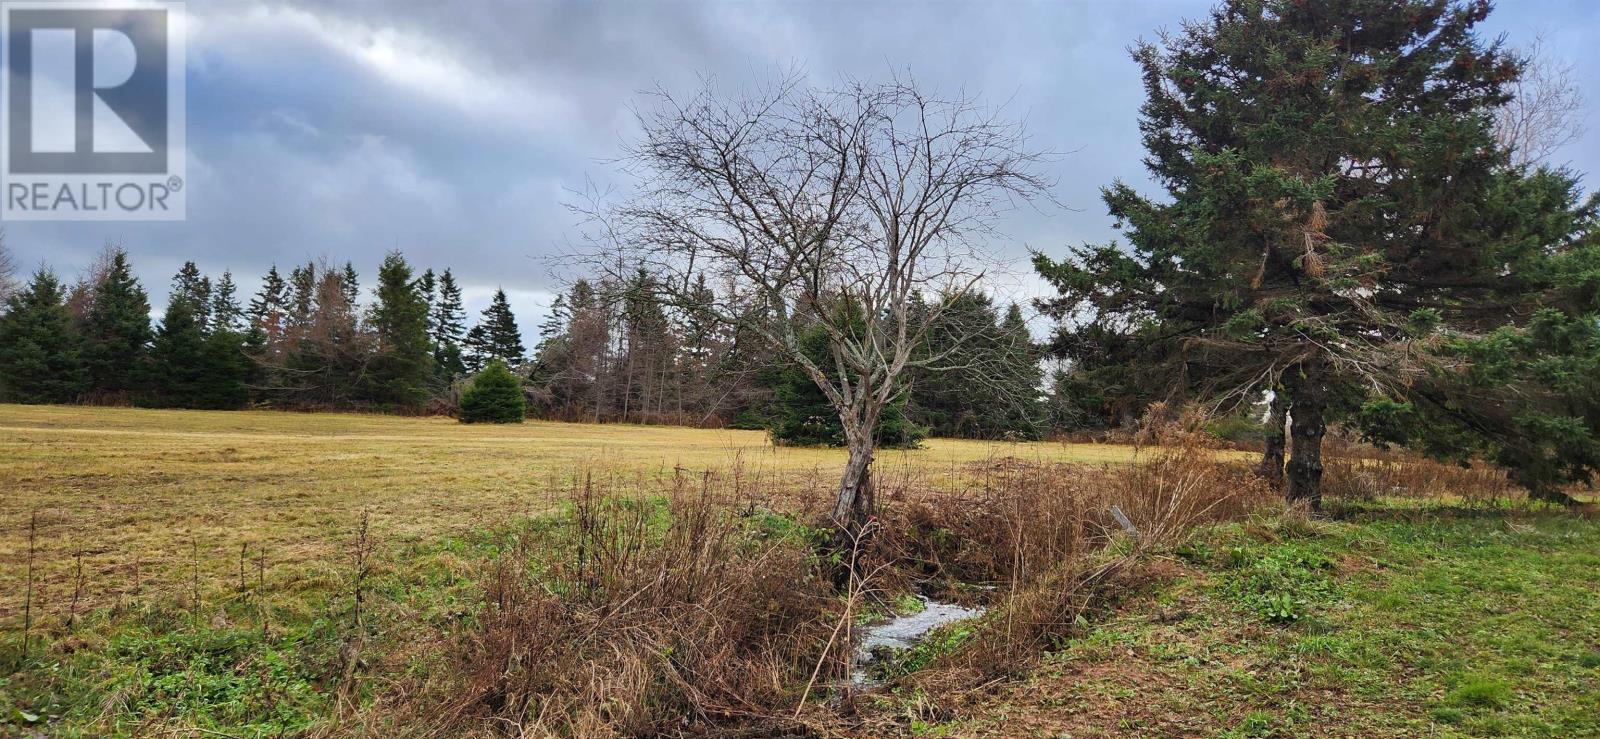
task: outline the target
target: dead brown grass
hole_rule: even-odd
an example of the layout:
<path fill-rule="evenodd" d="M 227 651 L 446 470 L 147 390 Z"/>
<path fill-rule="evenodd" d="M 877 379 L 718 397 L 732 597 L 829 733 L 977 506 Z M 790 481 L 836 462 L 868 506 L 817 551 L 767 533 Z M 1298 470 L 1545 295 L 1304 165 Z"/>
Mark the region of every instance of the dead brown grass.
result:
<path fill-rule="evenodd" d="M 808 514 L 767 515 L 762 506 L 783 504 L 752 490 L 740 476 L 680 475 L 663 504 L 583 486 L 560 521 L 527 521 L 507 530 L 501 554 L 481 564 L 482 613 L 438 645 L 450 658 L 426 672 L 428 679 L 398 692 L 406 701 L 377 707 L 364 722 L 383 734 L 398 725 L 426 727 L 425 734 L 549 735 L 591 737 L 697 734 L 742 735 L 872 733 L 894 719 L 857 700 L 846 682 L 855 614 L 865 600 L 914 589 L 985 602 L 992 608 L 965 644 L 939 657 L 929 668 L 901 679 L 924 694 L 928 718 L 939 718 L 994 681 L 1024 675 L 1045 650 L 1154 576 L 1144 554 L 1176 543 L 1205 522 L 1234 518 L 1269 496 L 1243 467 L 1217 461 L 1202 436 L 1170 436 L 1139 465 L 1097 468 L 1027 464 L 997 458 L 957 490 L 921 488 L 913 475 L 886 480 L 883 510 L 857 551 L 830 554 L 825 530 L 789 529 Z M 841 593 L 830 584 L 844 557 L 859 557 L 866 579 Z"/>
<path fill-rule="evenodd" d="M 1057 640 L 1081 630 L 1086 622 L 1127 594 L 1138 591 L 1152 576 L 1146 554 L 1179 544 L 1198 527 L 1213 522 L 1239 519 L 1256 507 L 1274 504 L 1277 496 L 1243 465 L 1219 462 L 1206 436 L 1174 426 L 1158 430 L 1159 442 L 1138 465 L 1080 471 L 1044 468 L 1007 470 L 983 488 L 983 515 L 973 515 L 974 507 L 919 501 L 907 541 L 941 541 L 928 531 L 960 531 L 955 539 L 966 543 L 949 553 L 913 553 L 916 560 L 953 563 L 962 576 L 982 575 L 997 585 L 992 614 L 981 623 L 969 646 L 945 656 L 908 680 L 927 693 L 955 701 L 964 693 L 1025 672 Z"/>
<path fill-rule="evenodd" d="M 574 504 L 558 518 L 527 520 L 503 530 L 501 552 L 478 566 L 484 600 L 477 618 L 443 639 L 444 658 L 420 679 L 395 692 L 403 701 L 380 701 L 364 721 L 375 735 L 390 735 L 397 727 L 428 736 L 486 735 L 603 737 L 664 735 L 686 731 L 758 734 L 797 726 L 789 714 L 814 666 L 824 659 L 828 637 L 841 608 L 823 564 L 806 538 L 764 525 L 769 521 L 730 477 L 678 475 L 665 501 L 604 492 L 588 481 L 573 492 Z"/>
<path fill-rule="evenodd" d="M 1526 503 L 1526 492 L 1510 481 L 1504 470 L 1481 462 L 1467 466 L 1439 462 L 1393 451 L 1386 451 L 1331 436 L 1324 455 L 1324 496 L 1337 502 L 1368 503 L 1382 499 L 1404 499 L 1435 504 L 1458 504 L 1470 506 L 1483 506 L 1501 503 Z"/>

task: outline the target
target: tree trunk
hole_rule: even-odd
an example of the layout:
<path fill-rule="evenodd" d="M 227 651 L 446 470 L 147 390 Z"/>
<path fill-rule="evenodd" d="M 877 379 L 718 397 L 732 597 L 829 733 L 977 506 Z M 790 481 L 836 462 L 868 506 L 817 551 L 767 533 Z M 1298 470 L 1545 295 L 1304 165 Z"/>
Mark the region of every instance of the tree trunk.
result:
<path fill-rule="evenodd" d="M 850 547 L 875 510 L 875 501 L 871 475 L 871 463 L 874 450 L 870 435 L 863 439 L 851 439 L 848 446 L 849 457 L 842 475 L 833 512 L 834 523 L 844 535 L 842 543 Z"/>
<path fill-rule="evenodd" d="M 1289 384 L 1292 408 L 1290 428 L 1291 442 L 1291 457 L 1287 467 L 1288 485 L 1286 499 L 1291 504 L 1306 503 L 1313 512 L 1321 511 L 1321 483 L 1323 471 L 1321 447 L 1325 432 L 1324 410 L 1326 403 L 1326 381 L 1320 359 L 1310 359 L 1303 363 L 1291 377 Z"/>
<path fill-rule="evenodd" d="M 1539 479 L 1534 475 L 1528 474 L 1524 468 L 1514 468 L 1509 471 L 1509 479 L 1527 490 L 1530 499 L 1538 500 L 1571 508 L 1582 505 L 1580 501 L 1561 490 Z"/>
<path fill-rule="evenodd" d="M 1264 451 L 1259 471 L 1262 476 L 1276 488 L 1281 490 L 1284 482 L 1285 430 L 1286 416 L 1289 404 L 1287 394 L 1282 387 L 1275 388 L 1266 422 Z"/>

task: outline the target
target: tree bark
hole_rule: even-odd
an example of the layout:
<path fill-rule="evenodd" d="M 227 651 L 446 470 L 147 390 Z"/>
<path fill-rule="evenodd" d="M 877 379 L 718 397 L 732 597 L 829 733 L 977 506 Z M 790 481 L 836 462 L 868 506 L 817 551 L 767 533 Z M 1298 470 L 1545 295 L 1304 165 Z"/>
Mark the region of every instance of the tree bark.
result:
<path fill-rule="evenodd" d="M 1284 482 L 1285 432 L 1286 417 L 1289 405 L 1287 394 L 1284 388 L 1276 387 L 1266 421 L 1264 451 L 1259 471 L 1263 478 L 1276 488 L 1281 490 Z"/>
<path fill-rule="evenodd" d="M 1324 415 L 1327 394 L 1325 373 L 1320 359 L 1309 359 L 1302 363 L 1296 372 L 1292 374 L 1289 385 L 1292 408 L 1290 428 L 1291 444 L 1291 457 L 1287 466 L 1288 484 L 1286 498 L 1290 504 L 1305 503 L 1314 513 L 1321 510 L 1321 483 L 1323 472 L 1321 448 L 1326 429 Z"/>
<path fill-rule="evenodd" d="M 833 577 L 835 587 L 845 588 L 852 578 L 863 576 L 863 564 L 858 556 L 865 537 L 869 535 L 868 526 L 875 509 L 875 494 L 871 473 L 873 449 L 872 436 L 868 435 L 864 440 L 852 437 L 849 443 L 849 457 L 840 481 L 835 505 L 832 512 L 835 528 L 833 546 L 841 558 Z"/>
<path fill-rule="evenodd" d="M 875 498 L 871 475 L 871 465 L 874 448 L 871 437 L 867 436 L 863 439 L 852 438 L 848 444 L 849 457 L 841 478 L 833 511 L 833 521 L 843 535 L 842 543 L 850 547 L 875 511 Z"/>

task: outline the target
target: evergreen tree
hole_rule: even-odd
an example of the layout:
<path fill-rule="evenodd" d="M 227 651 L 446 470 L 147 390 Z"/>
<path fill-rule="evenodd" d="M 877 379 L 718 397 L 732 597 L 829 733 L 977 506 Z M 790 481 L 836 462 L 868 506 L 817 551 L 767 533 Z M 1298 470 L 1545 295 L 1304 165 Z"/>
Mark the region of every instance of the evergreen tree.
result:
<path fill-rule="evenodd" d="M 1064 432 L 1100 431 L 1117 426 L 1121 420 L 1114 412 L 1108 390 L 1085 373 L 1072 366 L 1059 365 L 1051 372 L 1045 412 L 1051 429 Z"/>
<path fill-rule="evenodd" d="M 622 419 L 653 423 L 663 417 L 667 397 L 666 388 L 672 381 L 673 359 L 676 352 L 675 338 L 660 298 L 654 278 L 641 268 L 623 288 L 622 309 L 625 344 L 620 355 L 623 380 L 621 384 L 620 413 Z"/>
<path fill-rule="evenodd" d="M 245 328 L 243 324 L 243 312 L 237 298 L 237 288 L 229 271 L 225 271 L 220 279 L 212 286 L 210 308 L 210 330 L 215 331 L 224 331 L 242 334 Z"/>
<path fill-rule="evenodd" d="M 779 363 L 763 370 L 764 383 L 773 390 L 773 407 L 768 429 L 774 443 L 786 445 L 843 447 L 847 445 L 843 424 L 833 406 L 811 378 L 795 363 Z M 927 434 L 927 430 L 906 418 L 906 393 L 902 393 L 883 409 L 874 445 L 886 448 L 915 448 Z M 820 326 L 803 330 L 799 338 L 804 349 L 820 367 L 829 367 L 830 344 L 829 335 Z"/>
<path fill-rule="evenodd" d="M 1516 62 L 1474 32 L 1489 10 L 1488 3 L 1356 0 L 1227 0 L 1202 21 L 1156 45 L 1142 43 L 1133 54 L 1144 71 L 1147 99 L 1141 111 L 1147 164 L 1166 196 L 1148 199 L 1120 182 L 1104 192 L 1110 212 L 1128 231 L 1129 244 L 1082 248 L 1063 263 L 1036 257 L 1037 268 L 1063 295 L 1048 306 L 1057 317 L 1074 319 L 1067 333 L 1116 337 L 1113 366 L 1146 365 L 1142 391 L 1237 405 L 1280 385 L 1289 396 L 1292 425 L 1287 497 L 1319 505 L 1322 439 L 1328 417 L 1355 402 L 1368 386 L 1404 383 L 1412 313 L 1433 306 L 1452 325 L 1479 320 L 1504 292 L 1521 288 L 1498 274 L 1529 256 L 1474 216 L 1491 205 L 1493 172 L 1506 161 L 1490 136 L 1491 112 L 1507 99 L 1502 87 L 1517 75 Z"/>
<path fill-rule="evenodd" d="M 719 339 L 722 326 L 716 319 L 712 307 L 715 302 L 715 292 L 707 285 L 706 276 L 702 273 L 696 276 L 696 282 L 689 294 L 688 304 L 683 311 L 683 343 L 692 364 L 703 368 L 709 360 Z"/>
<path fill-rule="evenodd" d="M 286 332 L 292 337 L 298 338 L 299 334 L 303 333 L 310 322 L 316 300 L 318 280 L 316 266 L 309 263 L 292 269 L 289 280 L 288 310 L 285 323 Z"/>
<path fill-rule="evenodd" d="M 368 384 L 368 399 L 381 404 L 415 408 L 428 399 L 428 384 L 434 372 L 428 326 L 428 305 L 419 283 L 413 281 L 411 268 L 400 252 L 389 252 L 379 269 L 375 303 L 368 321 L 375 338 L 375 353 L 364 378 Z"/>
<path fill-rule="evenodd" d="M 1044 410 L 1040 401 L 1041 373 L 1020 308 L 1012 304 L 1002 319 L 987 296 L 971 293 L 950 300 L 930 326 L 923 352 L 936 360 L 930 369 L 911 373 L 912 391 L 907 412 L 917 422 L 928 426 L 934 435 L 976 438 L 1038 438 L 1044 432 Z"/>
<path fill-rule="evenodd" d="M 248 399 L 247 383 L 250 367 L 243 353 L 244 335 L 215 323 L 208 333 L 202 329 L 190 298 L 175 291 L 171 297 L 152 348 L 153 402 L 162 406 L 221 410 L 241 408 Z"/>
<path fill-rule="evenodd" d="M 553 406 L 559 403 L 555 396 L 560 391 L 556 386 L 563 378 L 563 374 L 570 366 L 569 345 L 567 333 L 570 314 L 566 306 L 566 295 L 558 294 L 552 301 L 550 309 L 538 328 L 539 342 L 535 347 L 528 375 L 530 385 L 540 389 L 535 395 L 542 395 L 543 404 Z"/>
<path fill-rule="evenodd" d="M 222 410 L 243 408 L 249 401 L 250 393 L 249 384 L 255 373 L 249 354 L 251 340 L 250 335 L 230 330 L 213 329 L 206 339 L 203 358 L 204 376 L 191 397 L 192 407 Z"/>
<path fill-rule="evenodd" d="M 415 283 L 418 295 L 422 298 L 425 308 L 425 319 L 427 334 L 431 344 L 434 334 L 434 328 L 433 321 L 435 304 L 437 300 L 437 278 L 432 269 L 428 267 Z"/>
<path fill-rule="evenodd" d="M 460 421 L 464 423 L 520 423 L 524 419 L 526 402 L 520 381 L 501 359 L 491 359 L 484 370 L 477 374 L 463 393 L 461 404 Z"/>
<path fill-rule="evenodd" d="M 345 304 L 355 310 L 359 305 L 360 290 L 358 276 L 351 262 L 347 262 L 340 276 L 342 295 Z"/>
<path fill-rule="evenodd" d="M 445 269 L 438 277 L 438 297 L 432 308 L 430 321 L 435 352 L 435 363 L 440 376 L 447 382 L 465 373 L 462 345 L 466 334 L 465 313 L 461 291 L 449 269 Z"/>
<path fill-rule="evenodd" d="M 83 320 L 84 354 L 91 391 L 98 394 L 119 395 L 135 392 L 140 389 L 151 336 L 150 311 L 147 295 L 131 272 L 125 252 L 119 249 L 113 253 L 104 277 L 94 288 Z"/>
<path fill-rule="evenodd" d="M 187 300 L 202 331 L 209 330 L 212 286 L 208 277 L 202 275 L 194 261 L 186 261 L 174 278 L 172 289 L 174 293 L 180 295 Z"/>
<path fill-rule="evenodd" d="M 284 342 L 289 326 L 290 287 L 273 264 L 262 280 L 262 287 L 251 300 L 247 312 L 248 327 L 245 333 L 244 349 L 250 361 L 249 382 L 267 386 L 275 384 L 276 376 L 273 370 L 282 366 Z"/>
<path fill-rule="evenodd" d="M 566 333 L 570 319 L 570 312 L 567 307 L 565 294 L 558 294 L 552 301 L 549 312 L 539 326 L 540 347 L 551 341 L 557 340 Z"/>
<path fill-rule="evenodd" d="M 1591 482 L 1600 465 L 1600 194 L 1581 202 L 1576 176 L 1566 172 L 1514 168 L 1497 174 L 1499 186 L 1488 207 L 1478 212 L 1480 230 L 1517 232 L 1509 241 L 1525 244 L 1534 251 L 1530 258 L 1507 258 L 1494 278 L 1527 291 L 1518 301 L 1478 303 L 1495 317 L 1482 323 L 1482 330 L 1444 320 L 1445 314 L 1434 309 L 1415 312 L 1410 328 L 1428 361 L 1406 386 L 1372 391 L 1357 413 L 1357 424 L 1369 440 L 1382 444 L 1401 444 L 1437 459 L 1466 464 L 1481 458 L 1500 465 L 1535 498 L 1571 505 L 1578 502 L 1559 488 L 1572 482 Z"/>
<path fill-rule="evenodd" d="M 347 302 L 349 280 L 337 270 L 323 269 L 316 280 L 310 315 L 294 337 L 286 358 L 287 370 L 283 377 L 290 398 L 299 403 L 336 407 L 347 406 L 358 399 L 367 362 L 371 355 L 370 336 L 362 330 L 355 306 Z"/>
<path fill-rule="evenodd" d="M 521 335 L 504 290 L 498 288 L 490 304 L 483 312 L 479 322 L 468 334 L 465 342 L 466 358 L 469 369 L 484 367 L 493 359 L 499 359 L 511 366 L 517 366 L 525 362 L 525 349 L 522 343 Z"/>
<path fill-rule="evenodd" d="M 178 407 L 192 407 L 197 387 L 206 379 L 207 371 L 204 360 L 206 337 L 193 301 L 197 298 L 174 289 L 151 350 L 153 389 L 157 404 Z"/>
<path fill-rule="evenodd" d="M 1007 435 L 1018 435 L 1028 438 L 1040 438 L 1048 429 L 1042 404 L 1044 375 L 1041 363 L 1041 353 L 1033 340 L 1020 306 L 1011 302 L 1000 324 L 997 338 L 1003 357 L 1000 373 L 994 380 L 1002 395 L 1005 418 L 998 426 Z"/>
<path fill-rule="evenodd" d="M 30 403 L 62 403 L 74 401 L 85 389 L 87 376 L 80 354 L 80 343 L 65 302 L 65 290 L 57 278 L 46 270 L 40 269 L 25 289 L 10 295 L 0 316 L 0 396 L 11 402 Z"/>
<path fill-rule="evenodd" d="M 533 364 L 528 371 L 532 397 L 543 410 L 559 418 L 600 420 L 603 416 L 601 406 L 607 402 L 601 393 L 611 318 L 598 308 L 592 285 L 585 279 L 574 282 L 567 295 L 558 295 L 540 329 L 540 341 Z"/>
<path fill-rule="evenodd" d="M 263 279 L 261 290 L 251 299 L 248 310 L 249 323 L 252 329 L 260 329 L 265 335 L 268 344 L 275 342 L 282 334 L 289 301 L 288 294 L 288 287 L 273 264 Z"/>

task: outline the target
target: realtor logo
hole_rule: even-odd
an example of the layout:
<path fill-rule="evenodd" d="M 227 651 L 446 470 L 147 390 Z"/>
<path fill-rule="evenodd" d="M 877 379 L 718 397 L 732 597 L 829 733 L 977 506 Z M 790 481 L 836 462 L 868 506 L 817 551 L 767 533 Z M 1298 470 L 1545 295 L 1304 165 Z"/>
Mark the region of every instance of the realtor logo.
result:
<path fill-rule="evenodd" d="M 22 2 L 0 1 L 0 63 L 5 70 L 0 85 L 0 220 L 182 220 L 185 216 L 185 73 L 182 2 Z"/>

